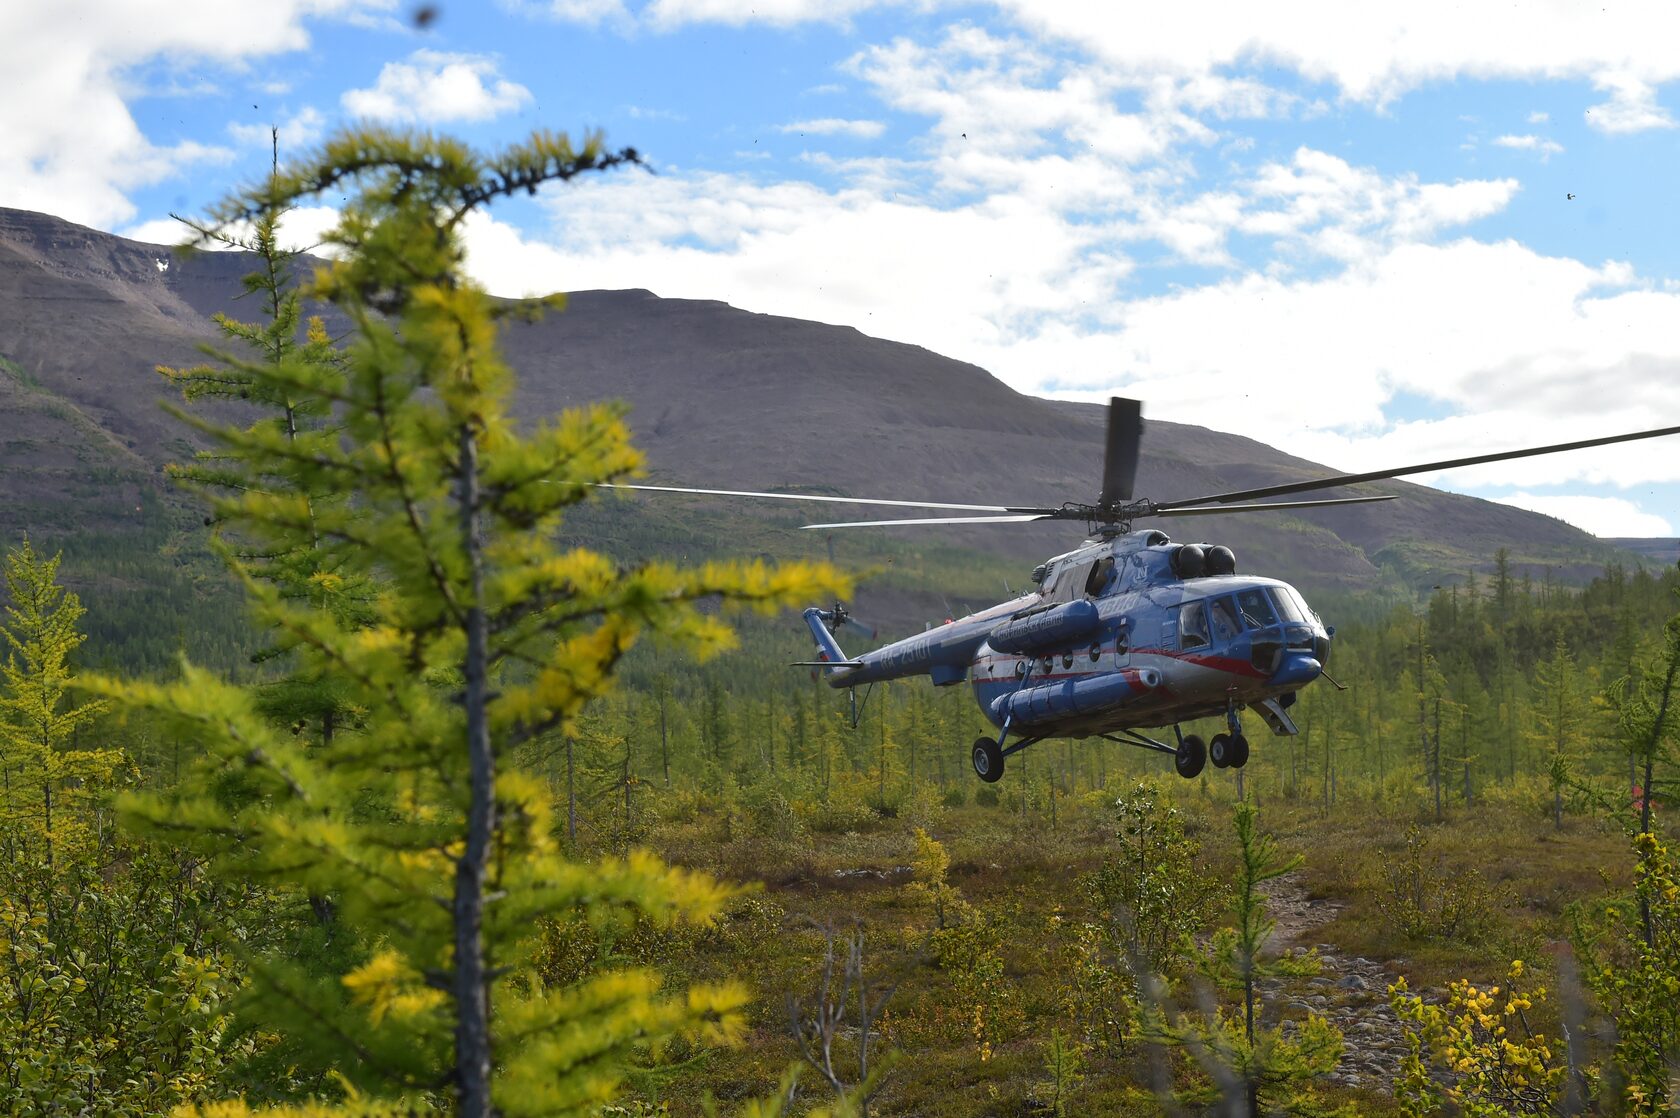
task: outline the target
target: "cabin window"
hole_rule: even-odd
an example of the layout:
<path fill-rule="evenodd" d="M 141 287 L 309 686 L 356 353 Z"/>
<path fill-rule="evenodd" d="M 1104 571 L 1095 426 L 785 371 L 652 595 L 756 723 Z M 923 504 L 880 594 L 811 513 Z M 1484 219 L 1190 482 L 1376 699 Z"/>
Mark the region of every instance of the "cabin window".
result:
<path fill-rule="evenodd" d="M 1214 640 L 1222 644 L 1232 639 L 1240 632 L 1236 604 L 1233 598 L 1221 597 L 1213 600 L 1209 603 Z"/>
<path fill-rule="evenodd" d="M 1278 618 L 1265 594 L 1259 588 L 1241 591 L 1237 596 L 1237 601 L 1244 626 L 1249 629 L 1267 628 L 1278 624 Z"/>
<path fill-rule="evenodd" d="M 1209 643 L 1205 605 L 1199 601 L 1183 606 L 1180 615 L 1180 648 L 1186 650 L 1205 647 Z"/>
<path fill-rule="evenodd" d="M 1062 662 L 1064 669 L 1071 669 L 1074 659 L 1073 653 L 1069 652 L 1063 655 Z"/>
<path fill-rule="evenodd" d="M 1090 661 L 1095 662 L 1099 660 L 1101 653 L 1101 646 L 1093 644 L 1089 651 Z"/>
<path fill-rule="evenodd" d="M 1278 611 L 1286 622 L 1302 623 L 1306 621 L 1306 617 L 1298 606 L 1294 595 L 1286 586 L 1276 586 L 1271 588 L 1272 592 L 1271 597 L 1276 604 Z"/>
<path fill-rule="evenodd" d="M 1047 598 L 1056 602 L 1070 602 L 1083 591 L 1090 574 L 1092 563 L 1071 565 L 1060 568 L 1056 575 L 1054 585 L 1045 593 Z"/>

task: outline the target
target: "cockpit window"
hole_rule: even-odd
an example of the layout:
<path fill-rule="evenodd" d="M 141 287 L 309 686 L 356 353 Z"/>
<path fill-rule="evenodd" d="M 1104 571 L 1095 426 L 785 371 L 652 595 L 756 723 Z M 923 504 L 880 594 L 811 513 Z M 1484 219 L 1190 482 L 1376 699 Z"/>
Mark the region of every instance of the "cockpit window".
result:
<path fill-rule="evenodd" d="M 1261 590 L 1256 588 L 1239 592 L 1237 599 L 1243 623 L 1247 629 L 1256 629 L 1276 625 L 1278 620 L 1270 602 Z"/>
<path fill-rule="evenodd" d="M 1199 601 L 1183 606 L 1180 616 L 1180 649 L 1189 649 L 1205 647 L 1208 643 L 1207 621 L 1204 603 Z"/>
<path fill-rule="evenodd" d="M 1236 604 L 1230 596 L 1213 599 L 1209 604 L 1213 635 L 1215 640 L 1222 644 L 1236 636 L 1241 630 L 1237 617 Z"/>
<path fill-rule="evenodd" d="M 1107 590 L 1114 568 L 1114 561 L 1112 557 L 1105 557 L 1092 566 L 1085 585 L 1085 593 L 1087 597 L 1099 597 Z"/>
<path fill-rule="evenodd" d="M 1278 611 L 1286 622 L 1302 623 L 1306 621 L 1306 617 L 1298 605 L 1295 596 L 1287 587 L 1276 586 L 1271 588 L 1273 601 L 1277 604 Z"/>

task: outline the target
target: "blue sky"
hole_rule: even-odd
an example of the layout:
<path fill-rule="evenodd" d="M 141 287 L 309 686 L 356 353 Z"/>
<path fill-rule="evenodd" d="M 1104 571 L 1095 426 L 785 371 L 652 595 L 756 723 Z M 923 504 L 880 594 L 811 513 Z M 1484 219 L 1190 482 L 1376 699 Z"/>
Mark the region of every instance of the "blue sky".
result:
<path fill-rule="evenodd" d="M 491 147 L 541 127 L 605 131 L 610 143 L 638 147 L 658 174 L 628 172 L 499 208 L 468 230 L 474 272 L 498 294 L 626 286 L 848 325 L 980 364 L 1022 391 L 1090 399 L 1137 394 L 1149 415 L 1235 431 L 1339 468 L 1366 469 L 1680 422 L 1680 136 L 1680 5 L 1528 5 L 1516 16 L 1448 3 L 1200 3 L 1145 9 L 1042 0 L 965 4 L 860 0 L 572 0 L 436 5 L 437 18 L 417 28 L 414 5 L 368 0 L 86 2 L 0 9 L 0 60 L 16 78 L 0 103 L 0 201 L 143 239 L 174 241 L 169 212 L 197 213 L 266 168 L 269 127 L 281 128 L 283 152 L 302 153 L 348 120 L 371 119 L 450 132 Z M 1545 511 L 1607 536 L 1680 533 L 1680 442 L 1667 441 L 1419 479 Z M 294 215 L 291 235 L 307 242 L 333 219 L 331 197 Z"/>

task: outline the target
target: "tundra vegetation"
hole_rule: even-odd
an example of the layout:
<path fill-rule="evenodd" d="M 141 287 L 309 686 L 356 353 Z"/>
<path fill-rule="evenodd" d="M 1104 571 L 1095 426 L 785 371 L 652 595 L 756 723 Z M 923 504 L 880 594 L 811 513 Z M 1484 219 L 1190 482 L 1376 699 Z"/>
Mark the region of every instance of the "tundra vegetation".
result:
<path fill-rule="evenodd" d="M 1532 580 L 1501 552 L 1485 574 L 1418 600 L 1392 595 L 1335 601 L 1337 691 L 1321 683 L 1301 695 L 1298 738 L 1254 737 L 1249 766 L 1181 781 L 1133 750 L 1047 741 L 1016 757 L 1001 785 L 977 784 L 961 747 L 983 728 L 966 694 L 908 682 L 877 687 L 852 729 L 835 694 L 786 662 L 806 657 L 797 629 L 770 614 L 846 589 L 827 566 L 662 562 L 650 540 L 598 533 L 590 483 L 629 476 L 640 462 L 610 404 L 515 425 L 496 335 L 560 302 L 497 303 L 467 279 L 458 232 L 467 213 L 539 185 L 635 167 L 636 154 L 545 134 L 490 157 L 432 137 L 372 131 L 348 134 L 234 199 L 198 229 L 253 251 L 260 322 L 221 321 L 229 347 L 199 368 L 169 371 L 205 451 L 175 471 L 210 515 L 180 528 L 215 547 L 251 606 L 208 663 L 162 662 L 153 643 L 101 638 L 100 602 L 61 584 L 53 539 L 7 543 L 0 697 L 0 1087 L 12 1113 L 247 1115 L 1671 1114 L 1680 1041 L 1680 861 L 1669 820 L 1680 704 L 1680 572 L 1611 568 L 1580 588 Z M 296 277 L 273 232 L 284 207 L 329 189 L 347 196 L 329 267 Z M 306 296 L 353 327 L 337 340 L 304 314 Z M 142 611 L 115 628 L 169 629 Z"/>

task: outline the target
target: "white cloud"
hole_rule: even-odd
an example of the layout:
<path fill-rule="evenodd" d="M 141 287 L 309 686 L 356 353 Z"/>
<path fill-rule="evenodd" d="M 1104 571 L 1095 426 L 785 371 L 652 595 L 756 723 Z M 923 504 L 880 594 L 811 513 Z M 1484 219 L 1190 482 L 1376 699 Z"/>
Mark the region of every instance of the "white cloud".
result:
<path fill-rule="evenodd" d="M 1544 124 L 1549 122 L 1550 118 L 1548 113 L 1543 111 L 1531 111 L 1526 118 L 1526 122 L 1530 124 Z"/>
<path fill-rule="evenodd" d="M 621 0 L 550 0 L 548 7 L 549 13 L 555 18 L 588 26 L 607 24 L 618 26 L 630 26 L 634 21 Z"/>
<path fill-rule="evenodd" d="M 1623 71 L 1617 71 L 1596 75 L 1594 85 L 1612 94 L 1608 101 L 1593 106 L 1585 112 L 1585 120 L 1595 128 L 1611 134 L 1642 131 L 1657 128 L 1672 128 L 1676 124 L 1667 111 L 1657 104 L 1652 82 L 1646 77 Z"/>
<path fill-rule="evenodd" d="M 1562 145 L 1552 140 L 1532 134 L 1507 134 L 1496 137 L 1492 142 L 1495 146 L 1516 150 L 1530 151 L 1540 155 L 1543 161 L 1549 159 L 1550 155 L 1562 153 L 1565 149 Z"/>
<path fill-rule="evenodd" d="M 778 130 L 784 133 L 822 135 L 839 135 L 860 139 L 876 139 L 885 132 L 885 125 L 880 121 L 831 118 L 823 118 L 794 122 L 778 126 Z"/>
<path fill-rule="evenodd" d="M 1607 7 L 1583 4 L 1536 4 L 1518 12 L 1487 6 L 1469 12 L 1455 0 L 1413 0 L 1404 4 L 1367 5 L 1351 20 L 1343 0 L 1304 0 L 1286 5 L 1259 5 L 1238 0 L 1153 7 L 1143 19 L 1130 6 L 1092 5 L 1085 0 L 994 0 L 994 5 L 1033 37 L 1049 37 L 1101 58 L 1117 77 L 1149 75 L 1193 85 L 1235 80 L 1263 98 L 1271 93 L 1228 72 L 1245 67 L 1278 66 L 1335 87 L 1344 99 L 1383 106 L 1410 89 L 1456 79 L 1589 80 L 1612 95 L 1586 117 L 1596 127 L 1613 133 L 1672 126 L 1672 118 L 1655 103 L 1655 87 L 1680 77 L 1680 56 L 1669 46 L 1680 38 L 1680 6 L 1652 2 Z M 651 0 L 638 19 L 663 30 L 696 23 L 794 25 L 807 22 L 844 23 L 866 10 L 897 5 L 891 0 Z M 588 20 L 594 7 L 620 0 L 560 0 L 553 9 L 558 16 L 574 3 Z"/>
<path fill-rule="evenodd" d="M 496 60 L 490 56 L 442 52 L 424 49 L 414 52 L 406 62 L 386 62 L 373 89 L 350 89 L 341 96 L 342 107 L 351 115 L 376 119 L 425 123 L 486 120 L 520 108 L 533 99 L 528 88 L 500 77 Z"/>
<path fill-rule="evenodd" d="M 321 244 L 322 236 L 337 224 L 340 215 L 336 208 L 324 205 L 302 205 L 289 210 L 283 215 L 277 233 L 283 249 L 308 251 L 318 255 L 331 255 Z M 137 242 L 173 247 L 189 241 L 195 236 L 188 227 L 172 218 L 150 220 L 118 230 L 119 235 Z M 232 247 L 212 242 L 201 247 L 214 251 L 228 250 Z M 237 235 L 249 236 L 249 227 L 237 227 L 232 231 Z"/>
<path fill-rule="evenodd" d="M 306 17 L 349 11 L 354 0 L 285 0 L 236 7 L 212 0 L 140 0 L 114 5 L 71 0 L 56 4 L 0 3 L 0 69 L 8 75 L 8 94 L 0 100 L 0 204 L 51 212 L 75 221 L 107 227 L 129 220 L 135 212 L 126 192 L 232 157 L 227 149 L 200 143 L 156 144 L 141 132 L 124 100 L 128 71 L 159 56 L 236 68 L 254 57 L 307 48 Z"/>
<path fill-rule="evenodd" d="M 1659 113 L 1630 111 L 1629 106 L 1643 104 L 1649 87 L 1680 77 L 1680 57 L 1669 47 L 1680 35 L 1680 7 L 1660 3 L 1632 4 L 1609 10 L 1597 5 L 1561 4 L 1531 6 L 1516 13 L 1488 6 L 1469 11 L 1453 0 L 1416 0 L 1405 4 L 1365 5 L 1354 20 L 1341 0 L 1307 0 L 1286 5 L 1256 5 L 1233 0 L 1223 4 L 1169 5 L 1153 8 L 1143 20 L 1130 8 L 1093 6 L 1080 0 L 997 0 L 1024 28 L 1090 50 L 1122 70 L 1191 75 L 1250 65 L 1278 66 L 1335 86 L 1343 98 L 1382 106 L 1409 89 L 1452 79 L 1589 79 L 1614 93 L 1608 114 L 1626 130 L 1659 125 L 1665 118 Z"/>
<path fill-rule="evenodd" d="M 890 0 L 757 0 L 750 4 L 734 0 L 652 0 L 643 11 L 643 18 L 659 27 L 671 28 L 694 23 L 716 23 L 735 26 L 759 23 L 786 27 L 809 22 L 844 24 L 853 16 L 876 7 L 888 6 Z"/>
<path fill-rule="evenodd" d="M 1642 511 L 1634 502 L 1620 498 L 1585 496 L 1537 495 L 1526 492 L 1519 492 L 1508 496 L 1491 498 L 1500 503 L 1541 513 L 1562 520 L 1597 536 L 1605 538 L 1618 537 L 1646 538 L 1675 536 L 1673 528 L 1662 516 Z"/>
<path fill-rule="evenodd" d="M 1289 164 L 1272 163 L 1262 167 L 1248 187 L 1249 201 L 1234 226 L 1243 233 L 1296 240 L 1304 247 L 1328 257 L 1352 261 L 1371 258 L 1387 244 L 1427 239 L 1447 228 L 1463 225 L 1502 210 L 1520 188 L 1515 179 L 1473 180 L 1450 183 L 1422 183 L 1414 173 L 1387 178 L 1370 169 L 1356 167 L 1333 155 L 1304 147 L 1297 150 Z"/>
<path fill-rule="evenodd" d="M 278 145 L 283 157 L 299 155 L 300 150 L 311 146 L 321 138 L 326 123 L 322 114 L 312 106 L 306 106 L 278 125 Z M 236 122 L 228 125 L 228 132 L 244 146 L 259 146 L 265 149 L 269 148 L 272 140 L 271 125 L 245 124 Z"/>

